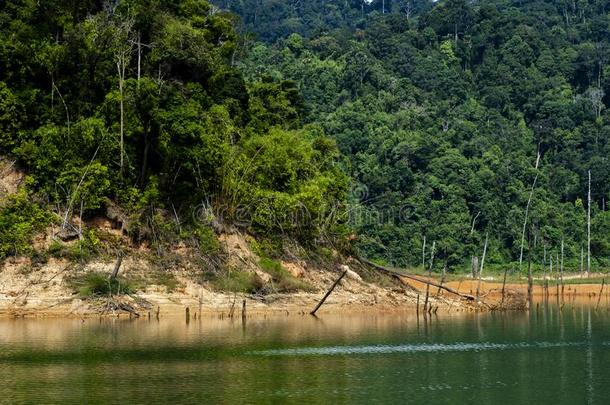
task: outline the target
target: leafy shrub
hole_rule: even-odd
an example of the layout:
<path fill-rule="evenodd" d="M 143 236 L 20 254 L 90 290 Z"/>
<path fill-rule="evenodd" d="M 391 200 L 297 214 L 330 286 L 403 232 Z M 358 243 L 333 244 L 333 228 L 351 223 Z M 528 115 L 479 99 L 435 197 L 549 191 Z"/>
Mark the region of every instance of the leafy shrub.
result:
<path fill-rule="evenodd" d="M 260 259 L 259 264 L 263 270 L 271 276 L 276 288 L 280 292 L 292 292 L 300 290 L 309 291 L 313 290 L 312 286 L 305 282 L 296 278 L 289 272 L 277 261 L 269 258 L 264 257 Z"/>
<path fill-rule="evenodd" d="M 30 254 L 34 251 L 30 242 L 35 232 L 43 229 L 51 223 L 53 219 L 53 215 L 34 202 L 32 202 L 32 197 L 24 188 L 16 194 L 9 197 L 8 202 L 4 207 L 0 208 L 0 261 L 10 255 Z"/>
<path fill-rule="evenodd" d="M 51 256 L 57 258 L 66 258 L 72 261 L 86 262 L 94 256 L 100 253 L 101 242 L 97 234 L 94 230 L 84 231 L 82 239 L 78 240 L 71 244 L 65 244 L 59 241 L 55 240 L 52 241 L 46 253 Z"/>
<path fill-rule="evenodd" d="M 263 281 L 255 274 L 239 271 L 229 271 L 219 276 L 213 281 L 213 285 L 219 290 L 224 291 L 244 293 L 256 293 L 261 291 L 263 287 Z"/>
<path fill-rule="evenodd" d="M 200 251 L 204 254 L 217 254 L 220 250 L 220 244 L 214 232 L 210 227 L 206 226 L 198 226 L 193 232 L 195 237 Z"/>

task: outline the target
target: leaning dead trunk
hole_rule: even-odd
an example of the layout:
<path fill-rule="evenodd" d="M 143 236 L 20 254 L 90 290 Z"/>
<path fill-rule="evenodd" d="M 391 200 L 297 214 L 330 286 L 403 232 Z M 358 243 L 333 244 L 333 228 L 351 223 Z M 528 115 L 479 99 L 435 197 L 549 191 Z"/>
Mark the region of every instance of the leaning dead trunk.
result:
<path fill-rule="evenodd" d="M 115 280 L 118 275 L 122 263 L 123 255 L 121 254 L 119 254 L 112 273 L 111 272 L 110 280 Z"/>
<path fill-rule="evenodd" d="M 324 303 L 342 279 L 347 273 L 349 269 L 345 269 L 343 272 L 336 280 L 316 306 L 310 313 L 311 315 L 315 315 L 317 311 Z"/>
<path fill-rule="evenodd" d="M 441 285 L 432 281 L 407 273 L 399 272 L 393 270 L 370 261 L 364 258 L 360 257 L 359 260 L 364 263 L 385 273 L 393 277 L 406 284 L 403 278 L 416 281 L 417 282 L 425 284 L 429 284 L 431 286 L 436 287 L 470 301 L 474 301 L 475 297 L 471 295 L 459 292 L 459 288 L 455 290 L 445 285 Z M 417 307 L 419 310 L 419 293 L 418 296 L 418 303 Z"/>

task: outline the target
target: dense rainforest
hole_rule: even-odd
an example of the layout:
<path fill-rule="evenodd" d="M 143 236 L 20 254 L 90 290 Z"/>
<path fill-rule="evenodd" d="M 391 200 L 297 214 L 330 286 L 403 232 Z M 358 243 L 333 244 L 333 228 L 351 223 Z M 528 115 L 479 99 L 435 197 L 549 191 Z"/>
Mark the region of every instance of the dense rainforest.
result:
<path fill-rule="evenodd" d="M 517 268 L 524 253 L 544 265 L 564 246 L 567 265 L 577 269 L 587 251 L 587 215 L 590 210 L 592 267 L 610 265 L 610 214 L 606 208 L 610 187 L 610 116 L 606 108 L 610 100 L 610 1 L 426 1 L 218 0 L 215 5 L 202 0 L 45 1 L 19 0 L 5 2 L 0 10 L 0 155 L 12 159 L 27 172 L 26 188 L 0 203 L 0 257 L 31 252 L 31 234 L 52 222 L 69 231 L 73 217 L 92 218 L 118 208 L 129 220 L 128 235 L 136 242 L 145 241 L 160 251 L 184 240 L 209 253 L 216 248 L 214 232 L 226 226 L 242 229 L 276 246 L 289 238 L 305 246 L 331 246 L 394 265 L 417 266 L 433 257 L 435 266 L 453 271 L 469 268 L 471 257 L 481 254 L 485 239 L 489 240 L 487 263 Z M 95 234 L 78 229 L 81 244 L 95 250 Z"/>
<path fill-rule="evenodd" d="M 161 253 L 182 240 L 200 248 L 205 255 L 217 247 L 214 231 L 222 232 L 225 226 L 242 227 L 254 235 L 272 240 L 289 238 L 307 246 L 340 238 L 346 231 L 339 221 L 327 220 L 331 212 L 344 204 L 349 181 L 336 162 L 339 156 L 336 144 L 316 125 L 303 125 L 303 102 L 294 84 L 278 81 L 247 81 L 233 63 L 240 40 L 234 28 L 235 17 L 201 0 L 47 1 L 22 0 L 5 2 L 0 11 L 0 155 L 8 156 L 27 172 L 26 188 L 0 203 L 0 259 L 9 255 L 33 253 L 29 240 L 33 232 L 54 222 L 67 237 L 77 232 L 86 251 L 95 251 L 96 235 L 80 228 L 73 219 L 106 216 L 118 220 L 132 241 L 146 243 Z"/>
<path fill-rule="evenodd" d="M 565 258 L 575 270 L 587 254 L 588 176 L 591 172 L 591 266 L 607 265 L 610 254 L 610 215 L 606 209 L 610 185 L 610 125 L 607 107 L 610 97 L 610 1 L 477 1 L 451 0 L 435 2 L 377 1 L 368 2 L 243 0 L 219 2 L 221 6 L 242 14 L 242 30 L 258 35 L 239 65 L 249 80 L 294 81 L 304 98 L 305 122 L 318 125 L 338 143 L 351 184 L 349 221 L 358 233 L 357 248 L 367 256 L 398 265 L 416 265 L 421 262 L 426 238 L 426 263 L 434 242 L 438 266 L 467 267 L 470 256 L 481 255 L 486 234 L 490 240 L 489 263 L 520 263 L 530 239 L 532 259 L 540 265 L 558 257 L 563 242 Z"/>

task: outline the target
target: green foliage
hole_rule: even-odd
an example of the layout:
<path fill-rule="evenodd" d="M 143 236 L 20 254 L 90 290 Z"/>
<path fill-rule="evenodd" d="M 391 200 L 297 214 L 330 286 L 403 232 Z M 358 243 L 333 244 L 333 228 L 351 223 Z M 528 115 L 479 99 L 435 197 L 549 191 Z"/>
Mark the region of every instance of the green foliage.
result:
<path fill-rule="evenodd" d="M 313 291 L 313 287 L 306 282 L 295 277 L 276 260 L 265 257 L 261 257 L 259 264 L 262 269 L 271 276 L 274 284 L 273 287 L 277 292 L 293 292 L 301 290 L 308 291 Z"/>
<path fill-rule="evenodd" d="M 183 237 L 193 237 L 207 254 L 218 250 L 215 239 L 194 214 L 203 204 L 221 221 L 267 236 L 278 232 L 310 242 L 327 231 L 319 211 L 343 203 L 346 179 L 332 164 L 339 156 L 320 128 L 303 128 L 304 104 L 294 81 L 267 79 L 247 82 L 234 64 L 240 41 L 234 28 L 235 17 L 225 12 L 214 12 L 207 1 L 150 2 L 137 0 L 121 0 L 109 8 L 97 0 L 76 6 L 60 2 L 38 7 L 26 2 L 12 2 L 0 12 L 0 153 L 15 156 L 32 177 L 31 191 L 57 209 L 88 217 L 104 214 L 107 208 L 120 213 L 127 231 L 135 241 L 148 240 L 159 252 Z M 302 206 L 312 211 L 312 220 L 291 219 Z M 290 41 L 296 52 L 300 46 L 298 36 Z"/>
<path fill-rule="evenodd" d="M 36 231 L 40 231 L 52 223 L 55 217 L 42 208 L 36 202 L 32 201 L 32 196 L 23 189 L 16 194 L 9 197 L 0 208 L 0 261 L 9 255 L 26 255 L 33 252 L 33 248 L 31 244 L 31 239 Z"/>
<path fill-rule="evenodd" d="M 258 293 L 263 287 L 263 281 L 255 274 L 237 270 L 233 270 L 224 272 L 213 280 L 213 284 L 218 290 L 239 293 Z"/>
<path fill-rule="evenodd" d="M 69 283 L 70 287 L 83 298 L 88 298 L 103 297 L 111 295 L 131 294 L 134 290 L 130 283 L 121 276 L 111 280 L 106 273 L 91 272 L 83 275 L 70 278 Z"/>
<path fill-rule="evenodd" d="M 527 218 L 534 262 L 547 264 L 547 255 L 556 255 L 563 240 L 567 260 L 577 261 L 586 238 L 587 172 L 592 171 L 592 251 L 594 266 L 606 266 L 610 255 L 610 231 L 606 205 L 610 194 L 610 113 L 608 109 L 610 86 L 607 0 L 573 4 L 535 1 L 510 4 L 494 0 L 473 3 L 462 0 L 398 2 L 309 1 L 296 5 L 267 0 L 217 3 L 240 14 L 247 29 L 256 32 L 263 43 L 236 34 L 234 15 L 215 11 L 207 1 L 180 0 L 169 2 L 120 0 L 112 12 L 99 1 L 77 3 L 56 2 L 42 8 L 30 2 L 9 2 L 0 12 L 0 153 L 15 156 L 31 176 L 30 193 L 55 207 L 88 216 L 101 214 L 114 200 L 125 213 L 129 233 L 135 241 L 147 240 L 160 252 L 183 237 L 195 240 L 205 254 L 218 250 L 210 225 L 232 225 L 270 241 L 296 240 L 311 247 L 323 242 L 347 250 L 352 242 L 362 255 L 390 265 L 420 266 L 424 236 L 427 242 L 426 258 L 434 241 L 436 267 L 468 268 L 471 256 L 480 256 L 486 234 L 490 238 L 489 265 L 518 261 L 525 210 L 534 178 L 536 185 Z M 0 214 L 0 257 L 30 251 L 28 241 L 44 214 L 24 202 L 4 204 Z M 80 241 L 72 257 L 83 259 L 96 249 Z M 124 61 L 124 75 L 117 72 L 117 61 Z M 534 170 L 537 153 L 541 155 L 540 169 Z M 204 210 L 205 219 L 193 214 Z"/>
<path fill-rule="evenodd" d="M 80 239 L 69 243 L 63 243 L 57 240 L 53 240 L 48 248 L 46 253 L 52 257 L 68 259 L 75 262 L 86 262 L 101 253 L 102 243 L 94 230 L 86 230 Z"/>
<path fill-rule="evenodd" d="M 610 41 L 606 33 L 609 22 L 606 0 L 571 6 L 558 2 L 507 3 L 493 0 L 472 3 L 461 0 L 449 0 L 425 5 L 411 2 L 408 19 L 404 8 L 373 1 L 353 15 L 353 3 L 325 2 L 326 9 L 317 1 L 309 2 L 297 13 L 268 2 L 228 4 L 265 43 L 254 43 L 239 65 L 250 80 L 292 81 L 302 93 L 305 104 L 303 120 L 320 126 L 335 142 L 345 157 L 344 166 L 351 179 L 348 225 L 357 232 L 356 246 L 362 255 L 390 265 L 421 266 L 424 236 L 427 242 L 424 260 L 428 261 L 435 242 L 435 267 L 468 270 L 471 256 L 481 256 L 486 233 L 490 239 L 488 264 L 509 263 L 519 259 L 523 221 L 532 182 L 537 178 L 526 229 L 531 235 L 533 261 L 548 264 L 549 255 L 556 256 L 564 240 L 566 260 L 578 261 L 582 244 L 586 245 L 587 171 L 592 170 L 593 266 L 606 266 L 610 231 L 606 218 L 610 185 L 607 157 L 610 152 L 610 115 L 608 111 Z M 267 210 L 290 211 L 290 200 L 280 199 Z M 281 167 L 285 178 L 275 178 L 291 185 L 291 168 Z M 252 14 L 263 10 L 267 15 L 254 23 Z M 534 170 L 537 152 L 542 155 L 539 170 Z M 325 20 L 325 16 L 337 16 L 329 10 L 338 11 L 340 18 Z M 386 13 L 376 12 L 385 5 Z M 261 211 L 260 223 L 266 218 Z"/>
<path fill-rule="evenodd" d="M 214 232 L 210 227 L 204 226 L 198 226 L 193 232 L 196 238 L 199 250 L 204 254 L 216 254 L 220 252 L 221 247 L 219 242 Z"/>

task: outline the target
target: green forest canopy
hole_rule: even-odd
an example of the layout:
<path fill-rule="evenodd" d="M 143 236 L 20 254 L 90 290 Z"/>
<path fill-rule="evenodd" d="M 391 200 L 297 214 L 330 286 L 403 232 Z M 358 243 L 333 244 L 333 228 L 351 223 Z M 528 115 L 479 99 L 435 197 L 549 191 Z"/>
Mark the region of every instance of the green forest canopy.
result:
<path fill-rule="evenodd" d="M 450 267 L 468 263 L 471 256 L 481 254 L 485 234 L 489 233 L 491 262 L 506 263 L 519 259 L 523 223 L 538 153 L 542 156 L 527 225 L 538 264 L 557 254 L 563 239 L 570 266 L 578 267 L 583 246 L 586 253 L 586 219 L 588 170 L 592 177 L 592 252 L 594 264 L 607 265 L 610 254 L 610 215 L 606 210 L 610 185 L 610 128 L 607 107 L 610 97 L 610 3 L 606 1 L 481 1 L 447 0 L 436 3 L 404 1 L 343 2 L 335 1 L 281 2 L 269 0 L 219 2 L 243 15 L 245 30 L 256 32 L 261 41 L 253 43 L 239 65 L 249 79 L 295 80 L 303 96 L 307 113 L 304 120 L 321 126 L 338 144 L 353 184 L 350 204 L 373 215 L 354 215 L 359 248 L 367 256 L 398 265 L 420 264 L 423 238 L 435 243 L 442 262 Z"/>
<path fill-rule="evenodd" d="M 200 236 L 201 221 L 191 220 L 193 212 L 202 207 L 216 218 L 263 237 L 287 236 L 305 244 L 338 243 L 352 230 L 357 234 L 354 243 L 360 254 L 381 262 L 404 266 L 420 265 L 423 238 L 435 242 L 438 266 L 467 267 L 472 255 L 480 255 L 486 233 L 490 240 L 488 263 L 504 264 L 518 260 L 525 211 L 532 184 L 536 180 L 527 226 L 537 263 L 557 253 L 563 239 L 568 263 L 576 268 L 586 239 L 587 173 L 592 173 L 592 251 L 594 266 L 610 265 L 610 213 L 606 210 L 610 184 L 608 101 L 610 96 L 610 1 L 518 1 L 320 1 L 222 0 L 215 6 L 200 0 L 141 0 L 68 2 L 9 1 L 0 12 L 0 153 L 15 157 L 28 172 L 28 196 L 17 196 L 0 213 L 1 257 L 24 250 L 32 216 L 44 216 L 34 208 L 22 232 L 10 232 L 17 207 L 30 197 L 64 215 L 65 211 L 92 216 L 104 210 L 109 200 L 116 202 L 134 218 L 130 233 L 135 240 L 156 239 L 170 212 L 190 223 L 176 237 Z"/>
<path fill-rule="evenodd" d="M 65 224 L 73 215 L 96 216 L 110 204 L 117 205 L 130 217 L 129 235 L 135 240 L 151 240 L 154 244 L 173 232 L 178 239 L 210 233 L 199 228 L 221 223 L 243 223 L 250 232 L 263 237 L 281 235 L 306 244 L 335 235 L 335 223 L 324 223 L 325 211 L 344 202 L 348 179 L 334 163 L 338 156 L 336 145 L 315 125 L 302 126 L 302 102 L 291 82 L 245 81 L 240 71 L 232 66 L 238 39 L 233 27 L 234 15 L 219 11 L 202 0 L 166 1 L 143 0 L 103 1 L 22 1 L 8 1 L 0 12 L 0 154 L 13 155 L 28 171 L 28 195 L 16 195 L 0 212 L 0 257 L 29 251 L 28 235 L 33 229 L 32 214 L 15 219 L 15 213 L 31 196 L 39 205 L 52 207 Z M 173 226 L 175 216 L 185 222 L 185 226 Z M 305 209 L 311 216 L 297 215 Z M 16 232 L 15 222 L 24 232 Z"/>

